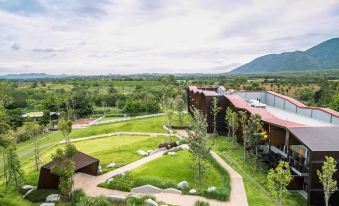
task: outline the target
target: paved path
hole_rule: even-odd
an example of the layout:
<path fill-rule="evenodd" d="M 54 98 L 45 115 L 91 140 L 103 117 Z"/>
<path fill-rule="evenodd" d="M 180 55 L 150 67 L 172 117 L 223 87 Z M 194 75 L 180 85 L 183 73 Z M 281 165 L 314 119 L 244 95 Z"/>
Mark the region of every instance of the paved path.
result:
<path fill-rule="evenodd" d="M 165 193 L 159 193 L 154 195 L 158 201 L 166 202 L 168 204 L 187 206 L 193 206 L 197 200 L 209 202 L 209 206 L 248 206 L 246 194 L 241 176 L 235 171 L 218 156 L 215 152 L 211 151 L 211 155 L 229 172 L 230 176 L 231 184 L 231 188 L 230 201 L 226 202 L 208 199 L 203 197 L 196 196 L 190 195 L 184 195 Z M 91 196 L 108 195 L 112 195 L 112 194 L 125 197 L 129 195 L 129 192 L 125 192 L 97 187 L 98 184 L 104 182 L 109 178 L 113 176 L 127 171 L 132 170 L 144 164 L 162 156 L 165 151 L 159 151 L 148 156 L 117 169 L 99 176 L 97 177 L 82 173 L 77 173 L 74 178 L 75 186 L 74 184 L 74 189 L 82 188 L 85 192 L 87 194 Z"/>
<path fill-rule="evenodd" d="M 150 136 L 175 136 L 181 139 L 182 138 L 181 136 L 177 134 L 162 133 L 158 133 L 140 132 L 112 132 L 114 133 L 103 134 L 91 136 L 79 138 L 76 138 L 70 139 L 70 142 L 75 142 L 88 140 L 93 139 L 103 138 L 112 136 L 123 135 L 133 135 Z M 65 140 L 63 140 L 58 143 L 61 144 L 65 143 Z"/>

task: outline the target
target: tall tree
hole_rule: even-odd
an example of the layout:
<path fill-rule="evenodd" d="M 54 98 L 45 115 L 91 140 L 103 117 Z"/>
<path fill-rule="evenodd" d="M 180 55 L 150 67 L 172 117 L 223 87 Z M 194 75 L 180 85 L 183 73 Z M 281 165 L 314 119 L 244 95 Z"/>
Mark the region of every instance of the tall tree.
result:
<path fill-rule="evenodd" d="M 41 163 L 40 158 L 40 150 L 38 136 L 41 132 L 42 128 L 40 125 L 35 122 L 27 122 L 25 125 L 26 132 L 27 132 L 30 138 L 30 139 L 34 141 L 34 152 L 35 166 L 37 171 L 39 170 L 40 164 Z"/>
<path fill-rule="evenodd" d="M 179 120 L 180 126 L 183 126 L 184 118 L 184 112 L 186 108 L 186 105 L 181 95 L 178 95 L 175 100 L 175 107 L 178 114 L 178 118 Z"/>
<path fill-rule="evenodd" d="M 322 183 L 324 192 L 325 205 L 328 206 L 329 204 L 329 199 L 332 193 L 333 194 L 337 189 L 338 191 L 337 182 L 337 181 L 333 179 L 333 176 L 337 170 L 336 166 L 337 162 L 335 161 L 333 157 L 327 157 L 326 155 L 325 159 L 326 159 L 322 166 L 322 172 L 318 170 L 317 169 L 317 174 L 321 183 Z"/>
<path fill-rule="evenodd" d="M 191 165 L 195 174 L 195 179 L 198 184 L 202 184 L 205 175 L 207 170 L 207 158 L 209 154 L 209 152 L 207 146 L 207 121 L 205 116 L 197 109 L 193 108 L 192 110 L 193 114 L 192 123 L 191 122 L 192 131 L 189 132 L 189 136 L 188 140 L 193 161 L 192 165 Z"/>
<path fill-rule="evenodd" d="M 228 132 L 228 136 L 231 136 L 232 142 L 232 144 L 234 144 L 237 138 L 236 133 L 239 127 L 239 117 L 238 113 L 234 112 L 228 107 L 226 111 L 225 119 L 226 123 L 227 126 L 229 131 Z"/>
<path fill-rule="evenodd" d="M 166 119 L 166 123 L 170 130 L 171 128 L 172 130 L 172 126 L 174 117 L 174 101 L 173 99 L 169 99 L 166 105 L 165 111 Z"/>
<path fill-rule="evenodd" d="M 246 162 L 246 154 L 248 145 L 247 144 L 249 143 L 249 139 L 246 134 L 246 127 L 248 119 L 248 115 L 247 115 L 246 111 L 239 111 L 240 122 L 242 130 L 243 142 L 243 161 Z"/>
<path fill-rule="evenodd" d="M 59 121 L 58 126 L 59 129 L 64 137 L 66 143 L 69 143 L 70 141 L 70 134 L 72 131 L 72 126 L 73 124 L 71 120 L 63 119 Z"/>
<path fill-rule="evenodd" d="M 56 153 L 52 155 L 52 158 L 55 163 L 51 168 L 51 172 L 56 175 L 59 176 L 59 183 L 58 187 L 60 191 L 61 194 L 69 200 L 70 196 L 73 186 L 74 182 L 73 179 L 75 166 L 74 164 L 73 157 L 76 152 L 76 149 L 74 145 L 70 144 L 66 144 L 65 149 L 63 150 L 59 148 L 56 152 Z"/>
<path fill-rule="evenodd" d="M 220 111 L 220 108 L 218 106 L 218 99 L 217 97 L 213 97 L 211 109 L 211 113 L 213 117 L 213 135 L 216 136 L 218 135 L 217 126 L 217 116 Z"/>
<path fill-rule="evenodd" d="M 269 191 L 273 197 L 273 198 L 277 200 L 279 206 L 282 206 L 284 200 L 288 192 L 287 187 L 291 180 L 292 180 L 292 176 L 290 170 L 289 164 L 288 162 L 280 161 L 278 166 L 274 169 L 270 169 L 267 176 L 268 183 L 267 184 Z"/>
<path fill-rule="evenodd" d="M 248 145 L 252 150 L 255 155 L 255 160 L 253 168 L 255 170 L 257 169 L 258 155 L 258 145 L 263 139 L 263 127 L 261 121 L 261 116 L 257 114 L 253 115 L 251 115 L 248 120 L 246 125 L 245 126 L 245 131 L 244 129 L 245 134 L 244 134 L 248 140 Z"/>
<path fill-rule="evenodd" d="M 20 188 L 20 184 L 24 181 L 24 173 L 22 169 L 21 170 L 21 165 L 16 152 L 16 147 L 14 141 L 14 133 L 10 131 L 7 135 L 8 144 L 6 150 L 6 157 L 7 161 L 6 162 L 6 167 L 7 181 L 6 188 L 7 188 L 12 184 L 14 183 L 17 190 L 21 189 Z"/>
<path fill-rule="evenodd" d="M 231 130 L 232 113 L 233 113 L 232 109 L 228 107 L 228 108 L 226 109 L 225 120 L 227 127 L 228 132 L 227 136 L 230 137 L 231 133 L 232 128 Z"/>

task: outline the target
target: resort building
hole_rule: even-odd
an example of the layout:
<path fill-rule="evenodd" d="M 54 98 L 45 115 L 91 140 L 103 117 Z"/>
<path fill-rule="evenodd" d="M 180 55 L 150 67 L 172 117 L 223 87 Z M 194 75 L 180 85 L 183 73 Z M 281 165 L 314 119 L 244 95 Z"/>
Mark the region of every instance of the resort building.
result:
<path fill-rule="evenodd" d="M 235 92 L 221 87 L 199 88 L 195 86 L 189 86 L 187 90 L 188 106 L 190 114 L 192 107 L 197 108 L 205 114 L 208 122 L 208 132 L 213 132 L 213 117 L 211 113 L 212 99 L 218 97 L 220 112 L 217 117 L 217 129 L 219 133 L 225 133 L 227 129 L 225 122 L 225 111 L 228 107 L 235 111 L 246 111 L 249 115 L 260 114 L 264 128 L 268 135 L 268 139 L 260 146 L 262 155 L 265 161 L 273 167 L 277 165 L 280 160 L 286 161 L 290 163 L 293 179 L 289 185 L 289 189 L 298 191 L 306 198 L 309 206 L 318 206 L 325 205 L 323 195 L 322 185 L 319 181 L 316 170 L 320 170 L 326 156 L 332 156 L 339 164 L 339 112 L 327 108 L 309 107 L 294 99 L 271 91 L 245 91 Z M 330 205 L 337 205 L 339 202 L 339 192 L 335 192 L 330 199 Z M 339 183 L 339 172 L 337 172 L 334 177 Z M 241 136 L 239 140 L 241 143 Z"/>

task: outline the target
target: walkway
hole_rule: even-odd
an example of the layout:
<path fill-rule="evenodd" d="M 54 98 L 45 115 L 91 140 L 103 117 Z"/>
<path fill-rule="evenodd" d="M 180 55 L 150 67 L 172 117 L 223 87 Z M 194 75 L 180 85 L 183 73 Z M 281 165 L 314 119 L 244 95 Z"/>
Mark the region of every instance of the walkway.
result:
<path fill-rule="evenodd" d="M 112 132 L 114 133 L 103 134 L 91 136 L 79 138 L 76 138 L 70 139 L 70 142 L 75 142 L 88 140 L 93 139 L 103 138 L 112 136 L 123 135 L 133 135 L 150 136 L 167 136 L 165 137 L 171 136 L 175 136 L 181 139 L 182 138 L 181 136 L 177 134 L 159 133 L 141 132 Z M 61 144 L 65 143 L 65 140 L 63 140 L 58 143 Z"/>
<path fill-rule="evenodd" d="M 237 173 L 227 164 L 215 153 L 211 150 L 211 155 L 229 172 L 230 176 L 231 184 L 231 188 L 230 201 L 226 202 L 208 199 L 203 197 L 196 196 L 190 195 L 184 195 L 165 193 L 160 193 L 152 195 L 159 201 L 165 202 L 168 204 L 188 206 L 193 206 L 197 200 L 209 202 L 210 206 L 248 206 L 246 194 L 241 176 Z M 126 197 L 131 193 L 97 187 L 97 185 L 105 181 L 109 178 L 115 175 L 132 170 L 142 165 L 162 156 L 165 151 L 159 151 L 148 156 L 117 169 L 99 176 L 92 176 L 87 174 L 81 173 L 77 173 L 74 178 L 75 186 L 74 184 L 74 189 L 82 188 L 86 194 L 91 196 L 108 195 L 116 195 Z"/>

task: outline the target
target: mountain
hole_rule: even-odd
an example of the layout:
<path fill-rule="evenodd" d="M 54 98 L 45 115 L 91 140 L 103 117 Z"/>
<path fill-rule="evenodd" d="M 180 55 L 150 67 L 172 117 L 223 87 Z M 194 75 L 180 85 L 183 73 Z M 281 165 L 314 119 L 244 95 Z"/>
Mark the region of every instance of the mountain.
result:
<path fill-rule="evenodd" d="M 230 73 L 234 74 L 251 73 L 265 73 L 278 72 L 311 71 L 327 69 L 339 69 L 339 38 L 333 38 L 315 46 L 305 51 L 286 52 L 279 54 L 270 54 L 257 58 L 250 62 L 231 71 Z"/>
<path fill-rule="evenodd" d="M 38 79 L 55 78 L 60 78 L 67 77 L 67 75 L 50 75 L 43 73 L 26 73 L 24 74 L 9 74 L 1 76 L 0 75 L 0 79 L 13 80 L 19 80 L 34 79 Z"/>

